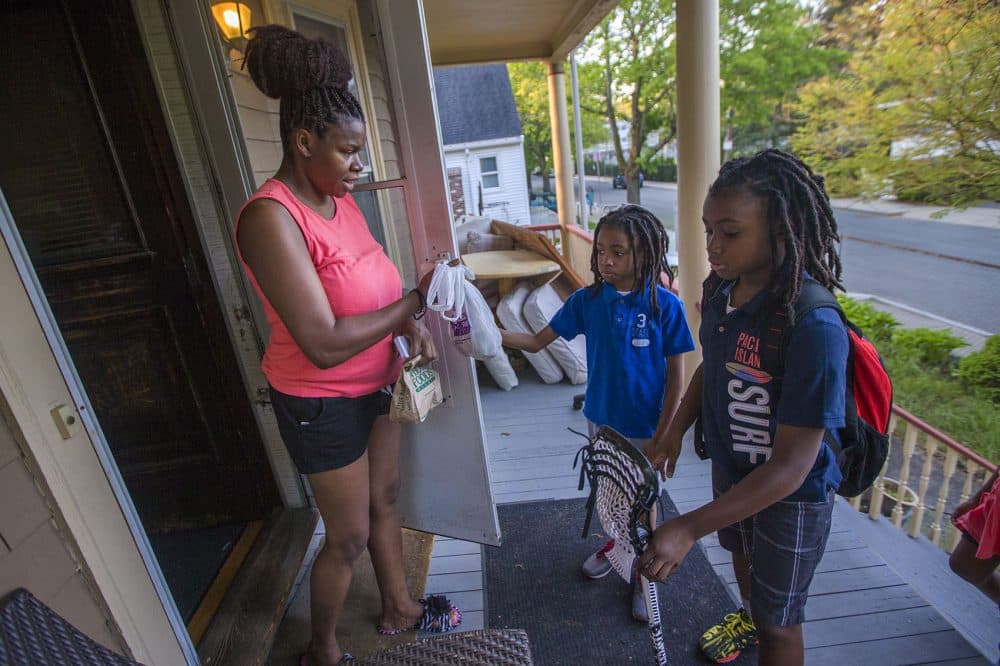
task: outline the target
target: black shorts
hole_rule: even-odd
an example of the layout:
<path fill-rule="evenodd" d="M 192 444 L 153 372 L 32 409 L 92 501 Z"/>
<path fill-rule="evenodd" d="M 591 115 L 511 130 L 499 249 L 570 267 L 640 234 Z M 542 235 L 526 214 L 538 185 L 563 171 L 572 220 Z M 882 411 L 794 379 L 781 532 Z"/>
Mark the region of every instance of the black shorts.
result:
<path fill-rule="evenodd" d="M 354 462 L 364 454 L 376 417 L 388 414 L 392 395 L 387 388 L 357 398 L 337 397 L 307 398 L 288 395 L 270 386 L 270 394 L 280 433 L 287 449 L 300 474 L 314 474 L 344 467 Z"/>

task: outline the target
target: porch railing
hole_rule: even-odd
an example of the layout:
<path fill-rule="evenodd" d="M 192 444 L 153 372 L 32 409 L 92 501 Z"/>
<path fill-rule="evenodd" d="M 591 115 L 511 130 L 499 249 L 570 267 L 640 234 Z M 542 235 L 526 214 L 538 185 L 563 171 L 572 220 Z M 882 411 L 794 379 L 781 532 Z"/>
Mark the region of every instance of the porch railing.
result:
<path fill-rule="evenodd" d="M 898 406 L 893 406 L 889 432 L 894 434 L 889 457 L 867 498 L 863 495 L 850 500 L 851 505 L 875 519 L 882 515 L 886 501 L 892 505 L 888 514 L 891 524 L 914 538 L 924 533 L 931 542 L 951 552 L 959 541 L 960 533 L 946 517 L 986 481 L 997 466 Z M 916 463 L 918 467 L 917 478 L 911 483 L 911 466 Z M 898 469 L 898 480 L 885 475 L 890 468 Z M 893 459 L 900 456 L 898 468 Z"/>

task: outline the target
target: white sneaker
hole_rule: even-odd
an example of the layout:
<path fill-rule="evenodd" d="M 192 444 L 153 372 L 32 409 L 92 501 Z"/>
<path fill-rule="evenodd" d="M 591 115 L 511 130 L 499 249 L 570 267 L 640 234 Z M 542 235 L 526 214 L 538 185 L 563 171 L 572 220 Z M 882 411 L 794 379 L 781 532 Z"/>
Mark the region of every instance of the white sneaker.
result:
<path fill-rule="evenodd" d="M 615 540 L 611 539 L 598 550 L 587 558 L 582 565 L 581 569 L 583 574 L 587 577 L 593 579 L 598 579 L 602 578 L 612 571 L 612 567 L 605 554 L 610 551 L 614 546 Z"/>

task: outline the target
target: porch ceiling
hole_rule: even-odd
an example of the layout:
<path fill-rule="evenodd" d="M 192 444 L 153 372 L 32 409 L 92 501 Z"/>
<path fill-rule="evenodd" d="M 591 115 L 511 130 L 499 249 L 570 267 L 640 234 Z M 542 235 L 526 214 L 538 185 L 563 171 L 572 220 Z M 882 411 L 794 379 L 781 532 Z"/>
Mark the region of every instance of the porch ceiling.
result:
<path fill-rule="evenodd" d="M 525 60 L 563 60 L 604 17 L 617 4 L 618 0 L 501 0 L 424 0 L 424 6 L 431 57 L 434 66 Z"/>

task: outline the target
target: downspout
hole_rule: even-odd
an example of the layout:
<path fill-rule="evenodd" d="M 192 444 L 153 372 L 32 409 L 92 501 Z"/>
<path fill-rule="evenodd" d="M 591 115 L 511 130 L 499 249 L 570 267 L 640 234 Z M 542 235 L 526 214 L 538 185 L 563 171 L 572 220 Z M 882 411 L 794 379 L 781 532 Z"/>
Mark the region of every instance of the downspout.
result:
<path fill-rule="evenodd" d="M 562 254 L 569 257 L 569 242 L 568 229 L 573 224 L 575 204 L 572 183 L 572 172 L 570 142 L 566 99 L 564 62 L 549 62 L 548 86 L 551 128 L 552 132 L 554 169 L 555 173 L 558 214 L 562 240 Z"/>
<path fill-rule="evenodd" d="M 677 97 L 678 210 L 677 231 L 680 291 L 689 325 L 694 332 L 699 329 L 701 317 L 697 305 L 701 298 L 701 285 L 708 272 L 701 217 L 703 200 L 720 167 L 719 0 L 678 0 L 676 8 Z M 696 359 L 685 364 L 685 383 L 689 381 L 701 358 L 701 347 L 695 334 Z"/>

